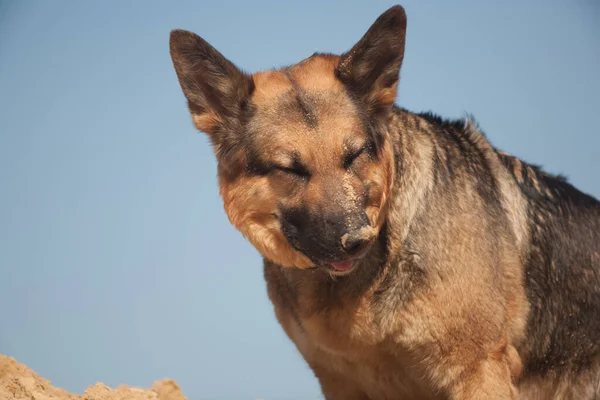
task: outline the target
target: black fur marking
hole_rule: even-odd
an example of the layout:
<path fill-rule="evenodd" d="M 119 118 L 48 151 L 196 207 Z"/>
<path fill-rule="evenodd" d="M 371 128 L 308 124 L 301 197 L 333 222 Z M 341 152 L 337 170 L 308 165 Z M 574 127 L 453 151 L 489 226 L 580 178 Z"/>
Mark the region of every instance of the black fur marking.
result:
<path fill-rule="evenodd" d="M 537 339 L 520 351 L 526 361 L 526 371 L 543 375 L 553 371 L 568 369 L 575 373 L 584 370 L 600 358 L 600 201 L 575 188 L 562 177 L 545 173 L 539 167 L 522 163 L 523 179 L 520 186 L 528 200 L 531 223 L 532 247 L 526 262 L 526 291 L 531 303 L 531 310 L 527 336 Z M 505 163 L 510 162 L 510 157 L 506 156 Z M 532 183 L 535 178 L 539 189 Z"/>
<path fill-rule="evenodd" d="M 525 289 L 531 308 L 526 335 L 529 339 L 519 349 L 527 374 L 542 375 L 567 370 L 574 374 L 584 371 L 600 359 L 600 201 L 569 184 L 564 177 L 548 174 L 538 166 L 529 164 L 514 157 L 494 150 L 527 199 L 531 238 L 530 250 L 525 258 Z M 460 152 L 460 156 L 466 164 L 481 183 L 478 190 L 488 204 L 497 204 L 498 189 L 491 179 L 491 172 L 478 148 L 464 131 L 464 122 L 460 120 L 444 120 L 430 113 L 418 114 L 440 128 Z M 520 177 L 515 176 L 515 163 L 519 163 Z M 443 140 L 438 139 L 438 144 L 444 147 Z M 455 169 L 457 164 L 447 163 Z M 501 212 L 495 205 L 491 209 Z"/>
<path fill-rule="evenodd" d="M 293 88 L 293 95 L 302 116 L 305 122 L 310 128 L 314 128 L 318 127 L 318 119 L 313 107 L 311 106 L 311 102 L 308 95 L 297 83 L 291 75 L 288 70 L 282 70 L 291 83 Z"/>
<path fill-rule="evenodd" d="M 470 174 L 477 177 L 475 188 L 486 204 L 488 212 L 494 217 L 498 217 L 503 213 L 500 201 L 500 192 L 487 158 L 481 146 L 477 144 L 472 132 L 465 131 L 465 120 L 446 120 L 430 112 L 416 114 L 436 128 L 434 138 L 438 146 L 446 150 L 447 166 L 443 167 L 439 162 L 435 168 L 438 174 L 446 172 L 448 177 L 454 174 L 454 169 L 463 168 Z M 484 136 L 480 140 L 485 140 L 484 134 L 479 130 L 477 134 Z"/>

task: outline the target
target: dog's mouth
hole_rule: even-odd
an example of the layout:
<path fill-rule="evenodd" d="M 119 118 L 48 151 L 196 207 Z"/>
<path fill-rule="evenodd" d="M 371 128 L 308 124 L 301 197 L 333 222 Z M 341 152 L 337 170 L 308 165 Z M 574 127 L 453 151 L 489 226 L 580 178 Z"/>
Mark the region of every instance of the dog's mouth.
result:
<path fill-rule="evenodd" d="M 351 273 L 358 268 L 361 263 L 368 253 L 371 246 L 368 246 L 359 254 L 354 255 L 352 258 L 347 258 L 336 260 L 313 260 L 314 264 L 319 268 L 325 272 L 331 275 L 339 276 L 343 276 L 347 275 Z"/>
<path fill-rule="evenodd" d="M 344 260 L 346 261 L 331 262 L 330 265 L 337 271 L 348 271 L 352 269 L 354 265 L 354 260 Z"/>
<path fill-rule="evenodd" d="M 312 252 L 304 249 L 297 238 L 291 235 L 286 235 L 288 242 L 292 248 L 301 253 L 310 259 L 315 267 L 331 275 L 341 276 L 349 274 L 357 268 L 363 259 L 369 252 L 375 240 L 373 239 L 357 253 L 350 255 L 337 250 L 333 251 L 328 251 Z"/>
<path fill-rule="evenodd" d="M 327 263 L 320 264 L 321 270 L 332 276 L 343 276 L 351 274 L 357 267 L 360 262 L 360 259 L 350 259 L 348 260 L 331 262 Z"/>
<path fill-rule="evenodd" d="M 330 260 L 323 259 L 319 259 L 312 257 L 308 254 L 298 248 L 295 249 L 300 252 L 309 258 L 313 262 L 314 268 L 318 268 L 332 275 L 345 275 L 356 269 L 357 265 L 358 265 L 365 254 L 362 254 L 356 257 L 349 259 L 342 259 L 334 261 Z"/>

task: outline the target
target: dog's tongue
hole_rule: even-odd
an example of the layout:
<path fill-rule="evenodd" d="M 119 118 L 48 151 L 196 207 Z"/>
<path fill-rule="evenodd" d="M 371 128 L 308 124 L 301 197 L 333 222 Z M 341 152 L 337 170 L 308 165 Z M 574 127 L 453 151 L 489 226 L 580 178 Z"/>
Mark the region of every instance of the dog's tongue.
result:
<path fill-rule="evenodd" d="M 333 268 L 339 271 L 345 271 L 349 270 L 352 266 L 353 265 L 353 261 L 351 260 L 346 260 L 348 261 L 332 262 L 331 264 Z"/>

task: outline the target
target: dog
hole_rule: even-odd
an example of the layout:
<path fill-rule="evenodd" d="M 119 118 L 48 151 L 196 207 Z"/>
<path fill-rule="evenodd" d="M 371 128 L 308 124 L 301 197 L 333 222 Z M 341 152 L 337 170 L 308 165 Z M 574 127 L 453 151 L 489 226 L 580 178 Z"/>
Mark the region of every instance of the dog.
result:
<path fill-rule="evenodd" d="M 430 113 L 413 113 L 395 104 L 404 54 L 407 19 L 403 6 L 394 6 L 381 14 L 357 43 L 342 55 L 317 53 L 291 66 L 249 74 L 241 70 L 198 35 L 181 29 L 170 32 L 170 55 L 195 128 L 208 135 L 218 163 L 218 182 L 228 220 L 264 257 L 264 275 L 276 318 L 314 373 L 327 400 L 463 399 L 600 399 L 600 202 L 565 181 L 494 147 L 473 119 L 447 120 Z"/>

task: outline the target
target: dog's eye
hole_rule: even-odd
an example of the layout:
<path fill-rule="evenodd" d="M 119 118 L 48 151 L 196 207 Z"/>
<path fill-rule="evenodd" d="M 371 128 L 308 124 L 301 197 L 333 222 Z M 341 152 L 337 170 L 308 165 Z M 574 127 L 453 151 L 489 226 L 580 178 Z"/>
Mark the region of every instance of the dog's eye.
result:
<path fill-rule="evenodd" d="M 275 169 L 276 169 L 287 174 L 296 176 L 304 178 L 308 177 L 309 175 L 308 171 L 306 169 L 299 165 L 294 165 L 290 167 L 276 166 Z"/>
<path fill-rule="evenodd" d="M 364 146 L 359 149 L 354 151 L 347 154 L 344 160 L 344 168 L 347 169 L 352 165 L 354 161 L 366 151 L 368 146 Z"/>

